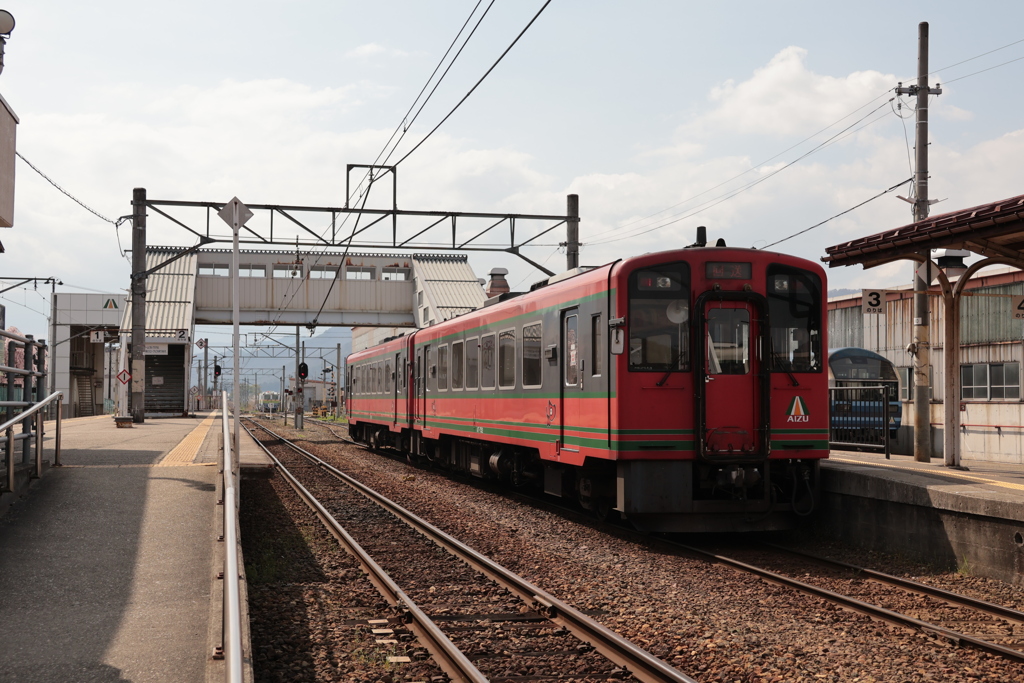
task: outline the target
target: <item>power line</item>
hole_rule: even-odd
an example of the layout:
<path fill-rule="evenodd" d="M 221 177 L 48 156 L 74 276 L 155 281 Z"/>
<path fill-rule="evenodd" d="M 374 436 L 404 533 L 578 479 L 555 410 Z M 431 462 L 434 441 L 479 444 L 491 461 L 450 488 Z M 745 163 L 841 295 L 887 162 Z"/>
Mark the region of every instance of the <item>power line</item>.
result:
<path fill-rule="evenodd" d="M 57 183 L 24 157 L 20 152 L 16 151 L 15 154 L 33 170 L 42 177 L 54 187 L 85 209 L 97 217 L 105 221 L 114 225 L 119 225 L 119 221 L 115 221 L 101 214 L 84 203 L 62 187 Z"/>
<path fill-rule="evenodd" d="M 589 243 L 590 245 L 605 244 L 632 238 L 663 228 L 703 212 L 735 197 L 764 182 L 816 152 L 877 122 L 885 116 L 878 117 L 859 128 L 854 127 L 877 112 L 889 102 L 880 105 L 860 119 L 835 134 L 799 157 L 762 177 L 748 183 L 741 187 L 709 200 L 698 206 L 695 210 L 644 230 L 621 236 Z"/>
<path fill-rule="evenodd" d="M 760 248 L 763 250 L 808 232 L 850 212 L 884 195 L 897 189 L 905 184 L 912 182 L 914 178 L 911 177 L 894 185 L 887 189 L 864 201 L 827 219 L 798 232 L 766 245 Z"/>
<path fill-rule="evenodd" d="M 880 98 L 886 96 L 891 91 L 887 90 L 827 126 L 789 147 L 736 175 L 714 186 L 673 205 L 642 218 L 625 223 L 614 228 L 591 235 L 591 239 L 613 232 L 617 232 L 626 227 L 645 221 L 669 210 L 688 203 L 733 181 L 758 169 L 777 158 L 822 134 L 870 105 Z"/>
<path fill-rule="evenodd" d="M 462 105 L 497 66 L 528 30 L 544 11 L 552 0 L 547 0 L 534 16 L 492 65 L 477 82 L 436 126 L 407 153 L 394 164 L 396 166 L 402 163 L 431 137 Z"/>
<path fill-rule="evenodd" d="M 956 78 L 944 81 L 947 85 L 951 83 L 971 77 L 1018 61 L 1024 60 L 1024 57 L 1019 57 L 1014 59 L 966 75 Z"/>

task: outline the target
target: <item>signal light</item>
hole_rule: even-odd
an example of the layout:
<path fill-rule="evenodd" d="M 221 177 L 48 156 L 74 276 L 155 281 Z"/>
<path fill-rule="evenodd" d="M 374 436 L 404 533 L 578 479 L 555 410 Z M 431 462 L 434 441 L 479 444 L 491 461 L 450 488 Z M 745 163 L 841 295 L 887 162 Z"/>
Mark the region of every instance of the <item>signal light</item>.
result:
<path fill-rule="evenodd" d="M 304 362 L 299 363 L 299 372 L 298 372 L 300 379 L 306 379 L 308 375 L 308 365 Z"/>
<path fill-rule="evenodd" d="M 217 377 L 221 375 L 221 366 L 216 364 L 215 363 L 214 369 L 214 373 L 215 377 Z"/>

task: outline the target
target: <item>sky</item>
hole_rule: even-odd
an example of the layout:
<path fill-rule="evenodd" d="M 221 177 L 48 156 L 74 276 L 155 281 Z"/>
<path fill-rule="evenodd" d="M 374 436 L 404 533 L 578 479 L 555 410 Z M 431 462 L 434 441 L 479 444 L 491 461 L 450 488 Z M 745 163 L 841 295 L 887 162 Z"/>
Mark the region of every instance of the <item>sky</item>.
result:
<path fill-rule="evenodd" d="M 1024 92 L 1024 2 L 690 2 L 663 0 L 554 0 L 459 109 L 399 165 L 398 204 L 403 209 L 562 214 L 569 193 L 579 194 L 583 265 L 600 265 L 616 258 L 690 245 L 700 224 L 732 246 L 765 246 L 839 214 L 912 176 L 913 103 L 905 97 L 899 110 L 891 88 L 916 77 L 918 22 L 930 22 L 930 66 L 943 92 L 930 102 L 930 192 L 933 215 L 1024 193 Z M 344 205 L 346 164 L 370 164 L 405 119 L 408 128 L 391 161 L 404 157 L 452 110 L 536 14 L 545 0 L 496 0 L 418 117 L 410 122 L 407 113 L 475 6 L 471 27 L 491 1 L 335 0 L 166 2 L 9 0 L 4 6 L 18 22 L 7 43 L 0 92 L 19 117 L 17 151 L 60 186 L 107 219 L 129 214 L 133 187 L 146 187 L 150 198 L 326 206 Z M 14 228 L 1 230 L 0 276 L 55 276 L 65 283 L 58 291 L 122 291 L 128 288 L 130 227 L 112 225 L 74 202 L 18 159 Z M 827 246 L 912 222 L 906 186 L 773 248 L 818 261 Z M 47 337 L 48 287 L 0 294 L 10 326 Z M 858 267 L 829 270 L 829 288 L 887 287 L 909 282 L 910 265 L 895 264 L 865 271 Z M 506 267 L 514 289 L 543 278 L 540 272 L 508 253 L 473 253 L 470 260 L 480 277 L 496 266 Z M 524 251 L 555 272 L 566 268 L 561 234 Z M 192 246 L 194 236 L 168 223 L 150 219 L 149 243 Z M 196 334 L 227 345 L 230 328 L 208 328 Z M 390 200 L 390 187 L 367 202 Z"/>

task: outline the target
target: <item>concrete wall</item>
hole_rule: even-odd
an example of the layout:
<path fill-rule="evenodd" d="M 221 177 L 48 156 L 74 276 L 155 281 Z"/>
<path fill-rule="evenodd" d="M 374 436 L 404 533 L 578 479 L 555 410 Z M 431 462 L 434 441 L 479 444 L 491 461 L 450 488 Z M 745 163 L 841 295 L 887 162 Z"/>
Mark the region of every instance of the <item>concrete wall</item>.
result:
<path fill-rule="evenodd" d="M 953 479 L 927 486 L 912 482 L 897 470 L 881 475 L 825 465 L 822 469 L 823 504 L 814 524 L 818 534 L 870 550 L 884 551 L 943 568 L 996 579 L 1024 586 L 1024 509 L 1018 495 L 984 492 L 959 485 Z"/>

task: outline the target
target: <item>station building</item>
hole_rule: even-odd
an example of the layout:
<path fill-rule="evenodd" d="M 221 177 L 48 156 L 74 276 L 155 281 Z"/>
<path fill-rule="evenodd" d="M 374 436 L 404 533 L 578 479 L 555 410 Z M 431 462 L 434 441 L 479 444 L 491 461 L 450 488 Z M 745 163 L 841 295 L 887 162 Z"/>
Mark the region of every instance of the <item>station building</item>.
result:
<path fill-rule="evenodd" d="M 55 293 L 51 305 L 50 391 L 63 391 L 63 417 L 80 417 L 104 414 L 104 400 L 112 396 L 118 370 L 116 360 L 111 356 L 112 344 L 119 340 L 122 318 L 126 305 L 126 294 L 72 293 Z"/>

